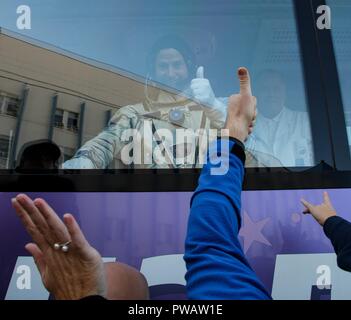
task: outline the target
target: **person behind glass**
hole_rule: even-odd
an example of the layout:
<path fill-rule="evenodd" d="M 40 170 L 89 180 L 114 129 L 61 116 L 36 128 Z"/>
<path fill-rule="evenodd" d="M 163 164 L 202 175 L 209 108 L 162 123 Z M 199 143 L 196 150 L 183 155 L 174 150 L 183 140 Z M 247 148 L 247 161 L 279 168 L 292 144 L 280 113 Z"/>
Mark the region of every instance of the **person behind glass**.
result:
<path fill-rule="evenodd" d="M 47 174 L 46 177 L 47 191 L 64 190 L 67 192 L 71 191 L 75 191 L 75 187 L 71 180 L 61 175 L 57 175 L 59 167 L 59 163 L 61 158 L 61 151 L 58 145 L 49 139 L 41 139 L 35 140 L 23 144 L 16 159 L 15 170 L 17 174 L 15 182 L 16 186 L 16 190 L 23 190 L 28 188 L 28 186 L 33 184 L 33 174 Z"/>
<path fill-rule="evenodd" d="M 130 129 L 137 129 L 142 135 L 142 151 L 147 150 L 142 157 L 142 163 L 133 163 L 134 168 L 157 168 L 180 167 L 191 167 L 196 166 L 196 157 L 192 163 L 176 164 L 177 150 L 185 150 L 179 154 L 197 154 L 193 151 L 198 145 L 183 144 L 174 146 L 175 129 L 206 129 L 210 128 L 219 129 L 223 127 L 226 115 L 226 106 L 225 99 L 216 98 L 209 81 L 205 76 L 203 67 L 195 67 L 195 56 L 185 41 L 174 35 L 168 35 L 158 40 L 152 48 L 147 60 L 148 73 L 145 88 L 145 100 L 139 103 L 123 107 L 116 112 L 110 120 L 107 128 L 96 137 L 84 144 L 76 153 L 73 158 L 63 164 L 64 169 L 105 169 L 117 158 L 117 168 L 127 167 L 121 153 L 123 147 L 130 143 L 129 137 L 123 135 Z M 156 155 L 146 163 L 143 159 L 152 155 L 156 143 L 144 136 L 144 126 L 149 126 L 152 136 L 160 129 L 168 129 L 172 134 L 172 138 L 162 142 L 167 156 L 161 157 Z"/>
<path fill-rule="evenodd" d="M 298 111 L 290 109 L 286 103 L 286 84 L 284 79 L 280 73 L 274 70 L 264 70 L 258 77 L 257 83 L 258 111 L 257 123 L 254 132 L 247 141 L 246 146 L 261 163 L 265 166 L 273 167 L 278 166 L 290 167 L 309 166 L 313 166 L 312 143 L 310 124 L 307 112 Z"/>
<path fill-rule="evenodd" d="M 17 161 L 15 168 L 16 172 L 26 172 L 40 170 L 57 170 L 59 167 L 59 160 L 61 156 L 61 151 L 59 147 L 52 141 L 48 139 L 39 139 L 41 140 L 36 140 L 25 143 L 21 148 L 18 154 Z"/>
<path fill-rule="evenodd" d="M 324 192 L 323 197 L 323 203 L 319 205 L 313 205 L 304 199 L 300 199 L 305 208 L 306 209 L 302 212 L 306 214 L 311 214 L 316 221 L 322 226 L 325 234 L 330 239 L 335 251 L 337 258 L 337 263 L 340 268 L 346 271 L 351 272 L 351 223 L 342 218 L 338 216 L 334 208 L 327 192 Z"/>

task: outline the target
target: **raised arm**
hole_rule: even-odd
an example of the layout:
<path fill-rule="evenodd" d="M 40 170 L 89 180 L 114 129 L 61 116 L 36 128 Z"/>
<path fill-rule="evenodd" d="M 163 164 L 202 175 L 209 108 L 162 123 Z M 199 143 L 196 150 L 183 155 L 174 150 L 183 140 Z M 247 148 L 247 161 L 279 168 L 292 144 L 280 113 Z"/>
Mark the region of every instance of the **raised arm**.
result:
<path fill-rule="evenodd" d="M 225 127 L 229 133 L 229 138 L 224 138 L 229 145 L 229 153 L 220 149 L 221 160 L 228 163 L 228 169 L 224 175 L 213 175 L 211 169 L 217 166 L 209 161 L 203 168 L 199 180 L 199 184 L 193 195 L 191 202 L 191 209 L 188 224 L 184 258 L 187 268 L 186 278 L 188 298 L 193 299 L 270 299 L 269 295 L 246 259 L 238 239 L 238 234 L 241 223 L 240 211 L 241 205 L 241 194 L 244 171 L 245 156 L 243 143 L 252 131 L 256 115 L 256 99 L 252 96 L 248 71 L 244 68 L 240 68 L 238 72 L 240 83 L 240 94 L 231 96 L 229 100 L 227 121 Z M 220 138 L 209 149 L 208 161 L 214 155 L 221 146 Z"/>
<path fill-rule="evenodd" d="M 351 223 L 340 217 L 338 217 L 327 192 L 324 192 L 323 196 L 324 200 L 322 204 L 318 205 L 314 205 L 310 203 L 303 199 L 301 200 L 305 208 L 304 213 L 308 213 L 312 215 L 318 223 L 322 226 L 326 236 L 330 239 L 335 251 L 337 258 L 337 263 L 340 268 L 346 271 L 351 271 Z"/>

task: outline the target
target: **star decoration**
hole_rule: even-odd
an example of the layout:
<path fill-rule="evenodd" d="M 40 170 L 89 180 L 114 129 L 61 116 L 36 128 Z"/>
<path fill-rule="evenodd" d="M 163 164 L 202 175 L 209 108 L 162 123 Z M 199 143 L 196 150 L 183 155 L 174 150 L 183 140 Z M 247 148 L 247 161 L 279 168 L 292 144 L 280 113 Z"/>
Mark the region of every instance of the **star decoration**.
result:
<path fill-rule="evenodd" d="M 255 241 L 264 244 L 268 246 L 272 246 L 272 245 L 265 237 L 262 233 L 262 230 L 266 224 L 270 219 L 271 218 L 266 218 L 262 220 L 254 222 L 247 213 L 248 212 L 244 211 L 243 216 L 243 222 L 242 227 L 239 233 L 239 234 L 243 239 L 243 247 L 245 255 Z"/>

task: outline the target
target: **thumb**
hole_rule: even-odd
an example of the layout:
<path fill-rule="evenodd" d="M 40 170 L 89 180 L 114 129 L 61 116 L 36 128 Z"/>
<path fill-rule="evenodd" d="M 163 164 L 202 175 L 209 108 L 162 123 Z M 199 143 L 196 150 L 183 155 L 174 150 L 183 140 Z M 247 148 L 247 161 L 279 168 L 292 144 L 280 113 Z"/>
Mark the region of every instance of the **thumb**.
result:
<path fill-rule="evenodd" d="M 240 94 L 252 95 L 251 86 L 250 77 L 249 73 L 247 69 L 243 67 L 240 67 L 238 70 L 238 76 L 240 83 Z"/>
<path fill-rule="evenodd" d="M 304 205 L 307 210 L 304 210 L 303 213 L 311 213 L 312 209 L 313 209 L 313 205 L 306 201 L 307 200 L 301 199 L 302 204 Z"/>
<path fill-rule="evenodd" d="M 203 79 L 204 77 L 204 68 L 205 67 L 202 66 L 198 67 L 198 68 L 196 72 L 196 78 Z"/>
<path fill-rule="evenodd" d="M 25 248 L 33 257 L 36 265 L 41 275 L 43 275 L 43 274 L 45 270 L 45 263 L 42 251 L 39 248 L 35 243 L 29 243 L 27 244 L 26 244 Z"/>

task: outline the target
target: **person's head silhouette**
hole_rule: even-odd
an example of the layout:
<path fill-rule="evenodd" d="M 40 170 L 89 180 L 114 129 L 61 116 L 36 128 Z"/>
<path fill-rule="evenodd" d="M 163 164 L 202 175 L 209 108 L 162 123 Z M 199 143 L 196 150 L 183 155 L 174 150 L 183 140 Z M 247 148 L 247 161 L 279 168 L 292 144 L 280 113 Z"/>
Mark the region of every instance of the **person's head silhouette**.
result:
<path fill-rule="evenodd" d="M 55 143 L 50 140 L 42 139 L 44 140 L 37 140 L 29 142 L 23 145 L 17 157 L 16 170 L 40 170 L 44 169 L 49 170 L 58 169 L 59 165 L 58 163 L 61 156 L 61 152 L 59 147 Z"/>

